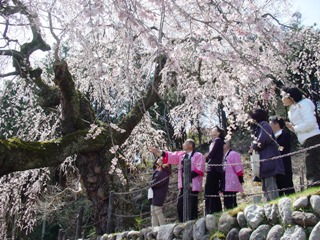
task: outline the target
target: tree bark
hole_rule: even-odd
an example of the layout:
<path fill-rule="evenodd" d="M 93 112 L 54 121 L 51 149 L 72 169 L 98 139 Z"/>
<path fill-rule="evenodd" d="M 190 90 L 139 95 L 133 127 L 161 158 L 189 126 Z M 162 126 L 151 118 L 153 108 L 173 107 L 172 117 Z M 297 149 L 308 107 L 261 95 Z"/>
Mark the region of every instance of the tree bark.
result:
<path fill-rule="evenodd" d="M 95 212 L 94 221 L 96 230 L 96 234 L 103 235 L 107 230 L 107 226 L 108 206 L 109 200 L 108 196 L 109 190 L 109 184 L 106 179 L 106 170 L 103 165 L 106 163 L 105 155 L 104 150 L 100 152 L 94 152 L 82 153 L 77 156 L 76 163 L 82 177 L 88 198 L 91 200 L 94 205 Z"/>
<path fill-rule="evenodd" d="M 110 144 L 111 140 L 109 133 L 109 131 L 103 130 L 101 134 L 94 139 L 85 139 L 88 131 L 86 130 L 81 130 L 76 132 L 66 135 L 61 138 L 43 142 L 28 142 L 15 138 L 3 140 L 0 140 L 0 177 L 13 172 L 45 167 L 56 167 L 63 162 L 66 157 L 82 152 L 89 152 L 100 151 Z"/>
<path fill-rule="evenodd" d="M 0 2 L 1 11 L 0 15 L 7 16 L 18 13 L 26 16 L 30 23 L 33 37 L 31 41 L 23 44 L 19 51 L 5 50 L 0 50 L 1 55 L 11 56 L 16 74 L 34 83 L 39 88 L 38 93 L 43 107 L 54 106 L 61 104 L 62 114 L 61 124 L 63 136 L 54 140 L 42 142 L 28 142 L 17 139 L 0 140 L 0 177 L 12 172 L 45 167 L 56 167 L 63 162 L 66 157 L 77 153 L 76 164 L 80 172 L 89 199 L 93 202 L 95 209 L 95 225 L 97 234 L 102 234 L 106 232 L 107 228 L 108 201 L 108 193 L 111 187 L 109 182 L 110 178 L 107 174 L 110 164 L 111 156 L 107 152 L 113 144 L 122 145 L 130 135 L 135 126 L 139 123 L 145 113 L 159 98 L 157 91 L 161 82 L 161 72 L 166 62 L 166 57 L 161 55 L 154 60 L 157 64 L 154 74 L 154 79 L 150 83 L 141 99 L 137 101 L 132 109 L 123 119 L 118 126 L 126 131 L 120 132 L 111 129 L 108 125 L 100 126 L 102 132 L 94 139 L 86 138 L 90 124 L 96 123 L 94 111 L 86 97 L 75 89 L 75 85 L 66 62 L 58 61 L 54 63 L 55 81 L 56 87 L 49 87 L 41 78 L 42 69 L 31 69 L 29 59 L 30 55 L 37 50 L 49 51 L 50 47 L 43 41 L 34 21 L 35 15 L 28 12 L 27 8 L 18 0 L 13 0 L 14 6 L 10 6 Z"/>

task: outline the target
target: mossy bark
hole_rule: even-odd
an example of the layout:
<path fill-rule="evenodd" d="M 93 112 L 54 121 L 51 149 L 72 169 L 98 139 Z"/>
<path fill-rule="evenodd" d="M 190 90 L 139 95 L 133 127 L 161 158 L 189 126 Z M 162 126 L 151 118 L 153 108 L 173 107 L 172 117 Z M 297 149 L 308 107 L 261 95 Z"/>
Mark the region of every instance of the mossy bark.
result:
<path fill-rule="evenodd" d="M 65 61 L 56 61 L 54 67 L 56 88 L 49 86 L 41 79 L 42 69 L 32 69 L 29 60 L 31 54 L 37 50 L 48 51 L 51 47 L 45 43 L 33 20 L 37 18 L 35 13 L 28 12 L 28 8 L 20 1 L 16 0 L 9 4 L 0 1 L 0 6 L 3 10 L 0 15 L 6 17 L 16 14 L 24 15 L 30 23 L 32 36 L 32 40 L 23 44 L 19 50 L 0 50 L 0 55 L 11 56 L 16 75 L 33 82 L 37 87 L 37 92 L 41 106 L 46 107 L 55 107 L 61 103 L 62 115 L 61 123 L 63 136 L 54 140 L 42 142 L 27 142 L 16 138 L 0 140 L 0 177 L 12 172 L 45 167 L 56 167 L 63 162 L 66 157 L 77 153 L 76 163 L 78 167 L 89 198 L 95 206 L 95 227 L 98 234 L 106 233 L 108 198 L 108 193 L 114 181 L 118 185 L 119 181 L 106 174 L 112 157 L 108 151 L 113 144 L 120 145 L 125 142 L 134 128 L 140 121 L 145 113 L 159 98 L 157 90 L 161 82 L 161 72 L 166 62 L 166 57 L 160 56 L 155 61 L 157 65 L 154 74 L 154 79 L 150 83 L 144 95 L 135 105 L 131 111 L 123 119 L 118 126 L 126 131 L 122 133 L 110 129 L 108 125 L 100 126 L 102 131 L 95 139 L 86 138 L 90 124 L 95 123 L 95 115 L 89 101 L 83 94 L 76 90 L 72 76 Z"/>
<path fill-rule="evenodd" d="M 17 171 L 22 171 L 30 169 L 46 167 L 55 167 L 62 163 L 66 157 L 82 152 L 90 152 L 99 151 L 102 149 L 106 148 L 111 141 L 108 131 L 104 130 L 102 132 L 97 138 L 85 140 L 88 130 L 80 130 L 78 131 L 54 140 L 41 142 L 26 142 L 16 138 L 0 140 L 0 176 Z"/>

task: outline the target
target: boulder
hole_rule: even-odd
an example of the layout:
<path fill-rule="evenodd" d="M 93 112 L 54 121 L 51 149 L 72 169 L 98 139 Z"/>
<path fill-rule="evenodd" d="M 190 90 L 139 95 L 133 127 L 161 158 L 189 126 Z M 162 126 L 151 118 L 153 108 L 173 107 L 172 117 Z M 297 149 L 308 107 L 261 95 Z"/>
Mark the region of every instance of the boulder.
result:
<path fill-rule="evenodd" d="M 206 230 L 206 221 L 204 217 L 199 219 L 198 219 L 194 225 L 193 228 L 193 239 L 196 240 L 201 240 L 201 238 L 205 236 Z M 169 239 L 168 237 L 167 239 Z"/>
<path fill-rule="evenodd" d="M 147 239 L 147 234 L 152 231 L 152 228 L 150 227 L 142 229 L 140 231 L 140 239 Z"/>
<path fill-rule="evenodd" d="M 127 239 L 128 237 L 128 235 L 129 231 L 124 231 L 126 232 L 121 233 L 121 239 Z"/>
<path fill-rule="evenodd" d="M 311 206 L 315 213 L 318 213 L 316 214 L 320 215 L 320 196 L 318 195 L 313 195 L 312 197 L 311 195 L 310 202 Z"/>
<path fill-rule="evenodd" d="M 138 231 L 129 231 L 127 237 L 129 238 L 127 239 L 137 240 L 139 238 L 140 234 L 140 232 Z"/>
<path fill-rule="evenodd" d="M 282 235 L 283 235 L 284 230 L 282 226 L 280 225 L 274 225 L 270 230 L 268 233 L 266 240 L 280 240 Z"/>
<path fill-rule="evenodd" d="M 281 240 L 306 240 L 306 234 L 303 228 L 299 226 L 295 225 L 287 229 L 286 230 L 281 238 Z"/>
<path fill-rule="evenodd" d="M 107 240 L 108 236 L 108 234 L 104 234 L 104 235 L 96 239 L 99 240 Z"/>
<path fill-rule="evenodd" d="M 247 206 L 244 210 L 244 215 L 246 220 L 248 224 L 251 228 L 256 229 L 262 222 L 264 218 L 264 211 L 262 207 L 255 204 Z"/>
<path fill-rule="evenodd" d="M 101 236 L 99 240 L 108 240 L 109 236 L 108 234 L 103 234 L 105 235 Z M 115 237 L 116 237 L 116 236 L 115 235 Z"/>
<path fill-rule="evenodd" d="M 182 239 L 185 240 L 192 240 L 193 238 L 193 229 L 194 221 L 189 221 L 185 223 Z"/>
<path fill-rule="evenodd" d="M 250 234 L 251 236 L 252 230 L 249 228 L 242 228 L 239 232 L 239 240 L 249 240 L 250 238 Z"/>
<path fill-rule="evenodd" d="M 270 229 L 270 226 L 265 224 L 261 225 L 257 228 L 257 229 L 253 231 L 250 237 L 250 240 L 265 240 Z"/>
<path fill-rule="evenodd" d="M 157 238 L 158 232 L 160 227 L 151 227 L 151 231 L 147 231 L 145 235 L 145 239 L 150 240 L 155 240 Z"/>
<path fill-rule="evenodd" d="M 123 237 L 123 233 L 120 233 L 116 235 L 116 240 L 122 240 L 126 238 Z"/>
<path fill-rule="evenodd" d="M 242 228 L 243 228 L 247 226 L 247 222 L 246 220 L 243 212 L 239 212 L 237 215 L 237 221 L 241 229 Z"/>
<path fill-rule="evenodd" d="M 311 232 L 310 237 L 309 235 L 309 240 L 319 240 L 320 232 L 320 222 L 316 224 L 316 225 Z"/>
<path fill-rule="evenodd" d="M 239 240 L 239 230 L 236 228 L 234 228 L 230 230 L 226 237 L 226 240 Z"/>
<path fill-rule="evenodd" d="M 173 233 L 174 237 L 179 238 L 183 237 L 182 236 L 183 231 L 185 226 L 181 224 L 177 225 L 176 225 L 173 230 Z"/>
<path fill-rule="evenodd" d="M 292 208 L 291 210 L 292 200 L 290 198 L 286 197 L 281 199 L 280 198 L 278 205 L 280 215 L 281 219 L 284 224 L 284 225 L 288 226 L 292 224 Z"/>
<path fill-rule="evenodd" d="M 116 240 L 118 236 L 115 234 L 111 234 L 107 236 L 109 237 L 105 238 L 108 240 Z"/>
<path fill-rule="evenodd" d="M 173 231 L 176 225 L 177 224 L 170 224 L 166 225 L 163 225 L 159 227 L 158 233 L 156 239 L 159 240 L 165 240 L 172 239 L 173 237 Z"/>
<path fill-rule="evenodd" d="M 205 220 L 206 224 L 206 228 L 209 232 L 213 232 L 217 230 L 217 220 L 215 216 L 210 214 L 209 214 L 205 216 L 207 217 L 206 218 Z"/>
<path fill-rule="evenodd" d="M 199 240 L 210 240 L 210 235 L 206 235 L 204 236 Z"/>
<path fill-rule="evenodd" d="M 279 221 L 279 213 L 278 206 L 274 204 L 265 204 L 264 207 L 264 212 L 267 219 L 269 223 L 271 223 L 273 225 L 277 224 Z"/>
<path fill-rule="evenodd" d="M 296 210 L 307 208 L 309 205 L 309 200 L 307 196 L 303 196 L 305 197 L 301 197 L 295 200 L 293 204 L 293 208 Z"/>
<path fill-rule="evenodd" d="M 292 216 L 293 222 L 305 228 L 306 227 L 312 227 L 316 225 L 319 221 L 319 219 L 314 215 L 316 214 L 302 212 L 298 211 L 294 211 L 292 214 Z"/>
<path fill-rule="evenodd" d="M 220 231 L 226 235 L 227 235 L 230 230 L 236 225 L 236 219 L 228 214 L 229 213 L 224 213 L 220 218 L 219 220 L 218 229 Z"/>
<path fill-rule="evenodd" d="M 147 233 L 147 234 L 145 239 L 150 240 L 155 240 L 156 239 L 156 235 L 152 232 L 151 232 Z"/>

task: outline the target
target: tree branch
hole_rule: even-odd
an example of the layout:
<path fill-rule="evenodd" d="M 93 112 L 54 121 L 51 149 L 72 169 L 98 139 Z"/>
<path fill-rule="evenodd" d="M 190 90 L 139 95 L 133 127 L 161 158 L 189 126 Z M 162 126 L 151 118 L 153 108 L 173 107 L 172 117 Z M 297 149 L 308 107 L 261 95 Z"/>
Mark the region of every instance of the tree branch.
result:
<path fill-rule="evenodd" d="M 19 75 L 19 73 L 15 71 L 11 72 L 5 73 L 4 74 L 0 74 L 0 78 L 3 78 L 11 76 L 15 76 Z"/>
<path fill-rule="evenodd" d="M 267 14 L 263 14 L 262 17 L 263 18 L 267 18 L 268 16 L 270 17 L 278 23 L 278 25 L 291 29 L 295 29 L 294 27 L 281 23 L 278 19 L 271 14 L 269 13 L 265 13 Z"/>
<path fill-rule="evenodd" d="M 17 58 L 22 57 L 21 53 L 15 50 L 1 49 L 0 50 L 0 55 L 7 56 L 9 56 Z"/>
<path fill-rule="evenodd" d="M 58 37 L 55 33 L 53 29 L 52 20 L 52 16 L 51 11 L 52 13 L 52 9 L 56 2 L 56 0 L 54 0 L 48 12 L 49 25 L 51 34 L 56 41 L 56 46 L 54 50 L 54 56 L 56 61 L 59 61 L 60 60 L 59 55 L 59 51 L 61 39 L 59 38 Z"/>
<path fill-rule="evenodd" d="M 55 83 L 59 88 L 61 92 L 61 102 L 62 114 L 61 125 L 63 134 L 67 134 L 78 130 L 88 128 L 89 124 L 93 123 L 95 119 L 95 115 L 90 105 L 84 96 L 75 89 L 75 85 L 71 74 L 69 71 L 67 63 L 64 61 L 56 61 L 54 64 L 55 79 L 54 80 Z"/>
<path fill-rule="evenodd" d="M 9 173 L 17 171 L 22 171 L 30 169 L 56 166 L 62 163 L 66 157 L 77 153 L 98 151 L 105 148 L 106 144 L 110 144 L 110 136 L 104 128 L 99 136 L 93 139 L 84 140 L 88 132 L 89 131 L 85 130 L 78 131 L 58 139 L 44 142 L 26 142 L 16 138 L 5 140 L 0 140 L 0 177 Z"/>
<path fill-rule="evenodd" d="M 46 44 L 41 35 L 39 30 L 36 26 L 35 20 L 37 17 L 36 15 L 29 13 L 28 9 L 24 6 L 22 2 L 18 0 L 13 0 L 13 2 L 17 6 L 8 6 L 3 3 L 5 2 L 0 3 L 0 9 L 2 6 L 3 9 L 0 13 L 1 15 L 8 16 L 19 13 L 25 15 L 29 20 L 33 38 L 30 42 L 24 43 L 21 47 L 19 51 L 15 50 L 4 49 L 0 49 L 0 55 L 8 56 L 12 57 L 12 61 L 15 71 L 5 74 L 0 75 L 0 77 L 5 77 L 9 76 L 18 75 L 28 80 L 33 82 L 38 88 L 37 93 L 39 97 L 39 102 L 42 107 L 54 107 L 60 104 L 60 92 L 58 88 L 51 87 L 42 80 L 41 76 L 42 70 L 38 68 L 37 69 L 33 69 L 30 67 L 29 58 L 32 53 L 37 50 L 47 51 L 50 50 L 50 46 Z M 8 21 L 5 27 L 9 26 Z M 9 41 L 11 39 L 6 39 Z"/>
<path fill-rule="evenodd" d="M 145 95 L 141 99 L 137 101 L 132 109 L 127 115 L 121 122 L 118 126 L 126 131 L 119 136 L 114 138 L 114 142 L 116 145 L 120 145 L 125 142 L 125 141 L 130 135 L 135 126 L 140 122 L 145 113 L 155 102 L 159 100 L 158 89 L 160 85 L 162 77 L 161 72 L 165 65 L 167 60 L 166 56 L 161 55 L 157 57 L 156 61 L 157 65 L 154 74 L 154 80 L 148 87 Z M 115 133 L 116 136 L 120 133 Z"/>

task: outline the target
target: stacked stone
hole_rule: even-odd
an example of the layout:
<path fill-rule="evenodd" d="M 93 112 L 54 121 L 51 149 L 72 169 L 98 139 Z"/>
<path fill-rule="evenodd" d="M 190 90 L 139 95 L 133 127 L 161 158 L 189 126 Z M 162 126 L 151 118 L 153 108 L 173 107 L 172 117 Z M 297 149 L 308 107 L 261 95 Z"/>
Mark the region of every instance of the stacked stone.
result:
<path fill-rule="evenodd" d="M 286 197 L 279 200 L 278 204 L 272 204 L 268 203 L 263 206 L 253 204 L 246 207 L 243 212 L 238 212 L 235 217 L 226 212 L 218 219 L 213 215 L 208 215 L 195 221 L 191 221 L 181 224 L 170 224 L 154 228 L 147 228 L 140 231 L 131 231 L 117 234 L 105 235 L 99 238 L 99 240 L 129 240 L 131 239 L 138 240 L 217 240 L 221 239 L 232 240 L 293 240 L 297 239 L 302 240 L 306 240 L 309 232 L 309 240 L 320 240 L 320 224 L 319 220 L 320 214 L 320 196 L 314 195 L 310 197 L 303 197 L 299 198 L 293 202 L 291 199 Z"/>

